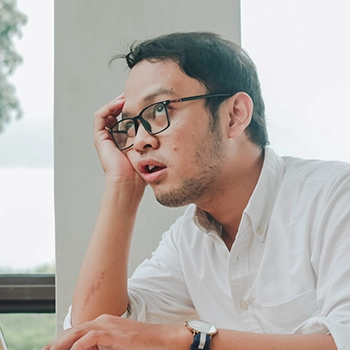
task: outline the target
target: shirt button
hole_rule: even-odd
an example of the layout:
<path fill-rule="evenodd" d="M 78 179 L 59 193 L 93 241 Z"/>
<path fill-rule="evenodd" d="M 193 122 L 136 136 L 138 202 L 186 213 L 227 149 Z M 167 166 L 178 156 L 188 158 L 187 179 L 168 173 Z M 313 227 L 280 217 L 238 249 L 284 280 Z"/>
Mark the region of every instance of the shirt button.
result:
<path fill-rule="evenodd" d="M 260 225 L 258 228 L 257 226 L 256 233 L 260 235 L 263 233 L 263 229 Z"/>
<path fill-rule="evenodd" d="M 228 256 L 227 252 L 225 251 L 224 250 L 221 254 L 224 259 L 226 260 Z"/>
<path fill-rule="evenodd" d="M 243 302 L 240 303 L 240 308 L 243 310 L 247 310 L 249 306 L 248 303 L 243 301 Z"/>

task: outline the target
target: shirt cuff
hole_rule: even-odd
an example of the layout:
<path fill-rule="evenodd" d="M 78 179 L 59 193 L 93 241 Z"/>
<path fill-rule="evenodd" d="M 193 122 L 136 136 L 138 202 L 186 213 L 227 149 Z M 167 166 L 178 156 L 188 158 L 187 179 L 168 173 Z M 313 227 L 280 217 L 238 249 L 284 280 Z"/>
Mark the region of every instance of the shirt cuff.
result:
<path fill-rule="evenodd" d="M 129 304 L 127 309 L 124 313 L 124 314 L 119 317 L 124 318 L 126 318 L 139 321 L 145 322 L 145 306 L 144 302 L 141 297 L 137 294 L 133 292 L 129 292 Z M 70 306 L 67 314 L 65 317 L 63 324 L 63 329 L 65 330 L 71 328 L 72 328 L 71 317 L 71 312 L 72 306 Z"/>
<path fill-rule="evenodd" d="M 293 334 L 330 334 L 333 338 L 338 350 L 344 350 L 348 349 L 348 344 L 350 344 L 350 328 L 349 326 L 334 320 L 325 317 L 317 316 L 311 318 L 300 325 L 293 331 Z"/>
<path fill-rule="evenodd" d="M 63 325 L 63 329 L 65 330 L 71 328 L 72 328 L 71 319 L 71 305 L 68 310 L 68 312 L 64 320 Z"/>
<path fill-rule="evenodd" d="M 146 309 L 144 301 L 137 293 L 130 290 L 129 291 L 129 298 L 128 307 L 126 311 L 121 317 L 142 322 L 146 322 Z"/>

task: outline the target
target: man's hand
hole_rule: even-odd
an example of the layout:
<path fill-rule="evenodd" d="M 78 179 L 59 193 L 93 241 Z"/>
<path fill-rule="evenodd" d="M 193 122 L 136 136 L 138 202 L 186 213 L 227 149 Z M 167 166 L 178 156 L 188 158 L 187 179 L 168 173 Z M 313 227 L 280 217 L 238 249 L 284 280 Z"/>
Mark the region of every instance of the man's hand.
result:
<path fill-rule="evenodd" d="M 86 322 L 72 328 L 64 332 L 55 339 L 49 344 L 45 346 L 42 350 L 185 350 L 189 349 L 193 340 L 193 335 L 186 327 L 179 325 L 163 325 L 149 324 L 108 315 L 102 315 L 92 321 Z M 211 349 L 230 350 L 238 349 L 243 350 L 257 349 L 266 350 L 280 350 L 278 349 L 291 350 L 299 349 L 308 350 L 336 350 L 336 346 L 331 335 L 326 334 L 262 334 L 236 331 L 225 329 L 219 329 L 219 332 L 213 338 L 211 344 Z"/>
<path fill-rule="evenodd" d="M 108 315 L 102 315 L 92 321 L 84 323 L 64 332 L 41 350 L 108 350 L 134 350 L 157 349 L 161 350 L 170 349 L 189 349 L 192 339 L 191 333 L 183 326 L 153 325 Z"/>
<path fill-rule="evenodd" d="M 135 181 L 134 185 L 139 186 L 143 191 L 146 184 L 141 177 L 137 174 L 125 154 L 126 153 L 121 152 L 114 143 L 107 129 L 117 122 L 117 117 L 121 112 L 125 102 L 123 93 L 122 94 L 101 108 L 95 113 L 94 132 L 94 143 L 97 150 L 104 171 L 106 175 L 107 182 L 130 181 Z"/>
<path fill-rule="evenodd" d="M 118 149 L 107 129 L 116 123 L 116 118 L 121 112 L 125 102 L 123 94 L 101 108 L 95 113 L 94 132 L 94 141 L 106 178 L 106 185 L 101 204 L 101 208 L 91 240 L 85 255 L 76 286 L 72 306 L 72 323 L 75 325 L 93 320 L 98 316 L 106 313 L 119 316 L 124 313 L 128 305 L 127 282 L 128 272 L 127 274 L 128 260 L 132 234 L 138 207 L 142 198 L 146 184 L 139 174 L 134 169 L 126 155 Z"/>

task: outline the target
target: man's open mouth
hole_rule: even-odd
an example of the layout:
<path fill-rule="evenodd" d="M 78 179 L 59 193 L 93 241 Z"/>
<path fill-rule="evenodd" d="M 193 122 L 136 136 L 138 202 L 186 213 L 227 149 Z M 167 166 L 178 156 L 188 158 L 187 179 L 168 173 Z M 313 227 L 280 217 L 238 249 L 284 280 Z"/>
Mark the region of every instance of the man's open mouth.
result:
<path fill-rule="evenodd" d="M 147 165 L 145 168 L 145 172 L 148 173 L 152 173 L 160 170 L 164 168 L 165 167 L 162 167 L 154 165 Z"/>

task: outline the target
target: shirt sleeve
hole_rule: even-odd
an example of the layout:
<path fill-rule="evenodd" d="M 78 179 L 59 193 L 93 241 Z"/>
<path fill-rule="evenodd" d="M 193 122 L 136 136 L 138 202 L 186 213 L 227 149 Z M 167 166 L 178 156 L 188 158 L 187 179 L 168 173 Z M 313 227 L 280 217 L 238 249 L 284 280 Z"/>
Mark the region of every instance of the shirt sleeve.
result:
<path fill-rule="evenodd" d="M 150 259 L 146 259 L 135 271 L 132 276 L 128 281 L 128 291 L 129 301 L 127 310 L 121 317 L 149 323 L 162 324 L 171 324 L 184 323 L 184 321 L 196 315 L 184 278 L 181 260 L 176 244 L 179 223 L 180 219 L 164 234 L 156 250 L 152 255 Z M 64 329 L 71 328 L 71 307 L 70 307 L 64 321 Z"/>
<path fill-rule="evenodd" d="M 128 281 L 129 295 L 129 305 L 125 317 L 136 320 L 151 323 L 173 324 L 182 322 L 195 314 L 195 311 L 186 284 L 183 273 L 183 268 L 180 255 L 176 243 L 180 218 L 162 237 L 160 244 L 150 259 L 145 260 L 135 271 L 133 275 Z"/>
<path fill-rule="evenodd" d="M 72 328 L 71 319 L 71 305 L 68 310 L 68 312 L 66 316 L 65 317 L 63 324 L 63 329 L 65 330 L 71 328 Z"/>
<path fill-rule="evenodd" d="M 317 299 L 320 310 L 319 315 L 311 318 L 307 320 L 297 327 L 294 333 L 330 333 L 335 341 L 338 349 L 349 349 L 350 341 L 350 235 L 350 171 L 342 171 L 326 190 L 320 207 L 318 225 L 315 230 L 315 237 L 311 257 L 311 262 L 315 272 L 317 287 Z"/>
<path fill-rule="evenodd" d="M 331 334 L 337 347 L 337 349 L 341 350 L 345 350 L 349 349 L 350 339 L 350 328 L 346 325 L 334 320 L 327 317 L 316 316 L 308 320 L 299 326 L 293 333 L 294 334 Z"/>
<path fill-rule="evenodd" d="M 71 312 L 72 306 L 70 306 L 64 320 L 63 325 L 63 329 L 65 330 L 67 329 L 72 328 L 71 317 Z M 127 311 L 120 317 L 126 318 L 127 316 Z"/>

